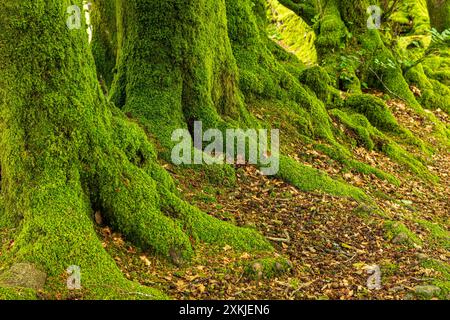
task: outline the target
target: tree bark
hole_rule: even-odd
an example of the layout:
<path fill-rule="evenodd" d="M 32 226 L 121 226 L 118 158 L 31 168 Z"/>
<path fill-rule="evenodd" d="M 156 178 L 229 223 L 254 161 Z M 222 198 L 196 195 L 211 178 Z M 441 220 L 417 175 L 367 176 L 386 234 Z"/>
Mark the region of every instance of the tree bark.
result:
<path fill-rule="evenodd" d="M 161 293 L 125 280 L 112 259 L 104 250 L 93 229 L 93 210 L 100 210 L 110 225 L 136 243 L 178 263 L 190 259 L 193 251 L 190 238 L 221 245 L 229 244 L 240 250 L 271 250 L 271 246 L 260 235 L 249 229 L 239 228 L 213 218 L 181 200 L 170 177 L 157 163 L 155 151 L 143 130 L 131 122 L 113 105 L 107 101 L 100 88 L 84 24 L 81 29 L 69 30 L 66 25 L 66 11 L 69 6 L 75 4 L 82 8 L 82 1 L 38 0 L 28 1 L 6 0 L 0 6 L 1 33 L 0 38 L 0 85 L 2 96 L 0 127 L 1 190 L 4 208 L 0 217 L 1 226 L 17 230 L 13 249 L 1 257 L 3 266 L 25 261 L 37 264 L 49 274 L 48 286 L 66 294 L 64 272 L 71 265 L 80 266 L 83 276 L 84 297 L 109 298 L 129 297 L 129 292 L 144 292 L 148 297 L 161 298 Z M 123 24 L 126 56 L 128 64 L 118 68 L 126 68 L 128 73 L 119 76 L 139 82 L 135 87 L 129 83 L 125 101 L 135 100 L 135 105 L 145 106 L 142 101 L 147 93 L 159 103 L 172 94 L 178 94 L 177 100 L 188 92 L 198 101 L 220 100 L 230 92 L 215 90 L 215 96 L 203 97 L 211 91 L 199 92 L 193 87 L 181 88 L 185 71 L 191 77 L 198 77 L 205 83 L 210 79 L 202 72 L 211 66 L 218 76 L 217 81 L 232 81 L 232 73 L 225 73 L 234 67 L 226 58 L 205 65 L 203 52 L 197 52 L 199 70 L 186 67 L 181 54 L 190 49 L 185 41 L 165 45 L 157 40 L 161 32 L 173 32 L 169 24 L 162 24 L 159 30 L 147 30 L 147 22 L 157 23 L 158 17 L 149 18 L 139 14 L 140 10 L 159 13 L 159 19 L 166 14 L 186 14 L 171 7 L 167 9 L 167 1 L 152 1 L 123 1 L 124 9 L 129 10 Z M 184 33 L 189 40 L 197 41 L 193 32 L 175 28 L 181 40 Z M 192 5 L 187 8 L 191 14 L 202 7 Z M 157 63 L 152 64 L 147 61 L 158 52 Z M 169 120 L 174 117 L 172 110 L 166 109 Z M 220 43 L 213 49 L 227 51 Z M 150 112 L 160 112 L 154 104 Z M 142 36 L 147 41 L 139 41 L 139 32 Z M 182 50 L 176 56 L 171 50 Z M 188 24 L 189 14 L 183 22 Z M 129 59 L 136 59 L 135 65 Z"/>

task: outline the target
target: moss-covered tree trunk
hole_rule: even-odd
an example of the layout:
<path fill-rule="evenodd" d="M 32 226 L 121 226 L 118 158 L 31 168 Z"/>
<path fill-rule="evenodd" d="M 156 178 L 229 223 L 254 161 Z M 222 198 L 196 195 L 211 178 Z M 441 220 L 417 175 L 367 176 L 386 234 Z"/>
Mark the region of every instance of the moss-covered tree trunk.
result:
<path fill-rule="evenodd" d="M 395 159 L 417 169 L 420 174 L 426 167 L 377 130 L 412 137 L 400 129 L 382 101 L 361 94 L 361 82 L 407 102 L 416 112 L 424 112 L 412 93 L 392 50 L 380 31 L 367 29 L 367 7 L 376 1 L 282 1 L 308 22 L 316 21 L 317 47 L 322 66 L 307 69 L 267 38 L 266 2 L 262 0 L 135 0 L 93 0 L 94 41 L 89 45 L 83 18 L 83 28 L 70 30 L 66 25 L 68 7 L 75 4 L 82 9 L 82 0 L 2 0 L 0 8 L 0 229 L 9 231 L 10 243 L 3 248 L 0 263 L 3 270 L 18 262 L 32 263 L 48 273 L 47 288 L 66 297 L 65 270 L 72 265 L 80 266 L 85 297 L 134 297 L 133 292 L 144 293 L 144 297 L 161 297 L 161 293 L 127 282 L 103 247 L 94 229 L 93 212 L 100 211 L 108 224 L 144 249 L 148 249 L 178 264 L 191 258 L 197 241 L 223 245 L 227 244 L 243 250 L 272 250 L 262 236 L 249 229 L 239 228 L 215 219 L 182 200 L 168 174 L 158 163 L 158 154 L 146 134 L 151 134 L 162 148 L 161 155 L 168 159 L 173 129 L 192 128 L 193 121 L 202 120 L 205 128 L 264 126 L 245 108 L 248 102 L 263 101 L 280 105 L 297 117 L 295 125 L 300 134 L 333 157 L 363 172 L 387 178 L 380 170 L 352 161 L 350 152 L 337 141 L 330 115 L 338 116 L 350 126 L 356 124 L 370 145 L 371 134 L 382 142 L 382 150 Z M 279 177 L 306 191 L 319 190 L 364 201 L 368 197 L 361 191 L 281 154 Z M 347 70 L 355 79 L 349 87 L 339 84 L 339 56 L 361 51 L 360 56 Z M 339 111 L 344 106 L 361 113 L 364 117 Z M 0 287 L 0 296 L 18 292 Z M 338 89 L 345 90 L 351 97 L 344 101 Z"/>
<path fill-rule="evenodd" d="M 1 215 L 0 227 L 15 231 L 11 236 L 14 241 L 1 257 L 2 270 L 17 262 L 32 263 L 48 274 L 47 288 L 67 295 L 65 270 L 72 265 L 80 266 L 85 297 L 101 297 L 130 298 L 136 290 L 148 297 L 162 297 L 159 293 L 126 281 L 98 239 L 94 230 L 93 211 L 100 210 L 109 224 L 139 245 L 179 263 L 192 257 L 192 239 L 231 246 L 246 250 L 270 250 L 270 245 L 259 235 L 248 229 L 241 229 L 214 219 L 179 199 L 170 176 L 156 163 L 156 154 L 143 130 L 130 121 L 105 98 L 97 80 L 96 70 L 85 28 L 71 30 L 66 26 L 67 8 L 74 4 L 82 8 L 82 1 L 38 0 L 5 0 L 0 4 L 0 104 Z M 227 48 L 220 43 L 216 47 L 204 42 L 203 47 L 224 52 L 224 60 L 204 60 L 206 53 L 198 48 L 196 61 L 200 70 L 188 65 L 175 50 L 190 50 L 187 42 L 169 43 L 164 48 L 145 36 L 157 37 L 168 32 L 184 32 L 195 42 L 195 34 L 176 28 L 164 21 L 150 20 L 152 11 L 175 15 L 187 15 L 184 23 L 192 22 L 189 13 L 204 14 L 206 8 L 179 3 L 187 8 L 166 8 L 168 1 L 123 1 L 124 11 L 123 37 L 124 46 L 137 49 L 128 51 L 121 59 L 128 59 L 118 72 L 129 80 L 128 91 L 117 92 L 118 100 L 141 106 L 139 112 L 165 112 L 167 121 L 160 128 L 168 130 L 177 126 L 176 119 L 182 115 L 179 98 L 205 101 L 225 99 L 230 94 L 226 86 L 233 86 L 233 62 L 226 57 Z M 198 78 L 206 84 L 206 89 L 188 86 L 182 77 Z M 149 110 L 142 101 L 147 96 L 154 97 L 154 109 Z M 155 55 L 160 68 L 149 62 Z M 0 295 L 11 293 L 8 289 L 0 289 Z M 151 30 L 153 25 L 161 25 L 161 30 Z M 149 12 L 149 17 L 140 16 L 141 11 Z M 189 43 L 195 50 L 197 44 Z M 152 48 L 146 52 L 140 48 Z"/>

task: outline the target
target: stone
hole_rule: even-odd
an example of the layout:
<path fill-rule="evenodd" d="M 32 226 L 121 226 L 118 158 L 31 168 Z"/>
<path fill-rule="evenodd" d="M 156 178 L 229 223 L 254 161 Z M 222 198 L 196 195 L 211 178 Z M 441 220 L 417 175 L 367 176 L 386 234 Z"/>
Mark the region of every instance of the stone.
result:
<path fill-rule="evenodd" d="M 17 263 L 12 265 L 10 269 L 3 273 L 0 277 L 0 284 L 6 287 L 13 287 L 28 288 L 36 290 L 42 290 L 44 287 L 46 281 L 47 275 L 46 273 L 38 269 L 34 264 L 28 263 Z"/>

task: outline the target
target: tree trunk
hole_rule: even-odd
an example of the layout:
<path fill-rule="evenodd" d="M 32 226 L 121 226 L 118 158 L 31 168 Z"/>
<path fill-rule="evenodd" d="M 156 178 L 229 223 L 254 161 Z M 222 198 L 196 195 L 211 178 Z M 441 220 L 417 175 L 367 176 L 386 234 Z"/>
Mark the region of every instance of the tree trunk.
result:
<path fill-rule="evenodd" d="M 354 160 L 349 150 L 337 141 L 338 129 L 333 126 L 330 115 L 352 120 L 353 113 L 345 114 L 349 109 L 363 113 L 367 121 L 346 121 L 356 131 L 364 133 L 368 145 L 375 146 L 374 140 L 387 155 L 421 173 L 427 170 L 424 165 L 401 148 L 379 130 L 411 138 L 406 130 L 400 130 L 382 101 L 361 94 L 361 81 L 407 102 L 418 113 L 424 113 L 411 91 L 391 50 L 379 31 L 367 29 L 367 7 L 372 1 L 331 0 L 318 2 L 282 1 L 309 17 L 321 12 L 317 28 L 317 46 L 322 66 L 305 68 L 267 37 L 265 0 L 170 0 L 94 0 L 94 41 L 89 45 L 83 18 L 82 28 L 70 30 L 66 25 L 67 8 L 74 4 L 82 8 L 82 0 L 3 0 L 0 5 L 0 209 L 0 227 L 15 231 L 10 236 L 13 245 L 0 256 L 3 268 L 22 261 L 32 263 L 48 272 L 47 287 L 64 297 L 71 295 L 65 288 L 65 270 L 72 265 L 81 267 L 84 298 L 126 298 L 138 291 L 138 297 L 162 298 L 162 293 L 126 281 L 96 236 L 93 219 L 94 211 L 100 211 L 108 224 L 144 249 L 148 249 L 178 264 L 192 258 L 195 240 L 223 246 L 227 244 L 244 251 L 271 251 L 272 247 L 261 235 L 250 229 L 240 228 L 213 218 L 182 200 L 169 175 L 157 162 L 157 152 L 141 126 L 157 140 L 165 158 L 172 147 L 171 134 L 175 129 L 192 128 L 193 121 L 202 120 L 204 128 L 263 127 L 268 123 L 259 122 L 246 108 L 251 104 L 272 103 L 296 118 L 289 125 L 298 128 L 299 135 L 332 158 L 364 174 L 374 174 L 381 179 L 390 179 L 383 172 Z M 362 190 L 332 179 L 320 171 L 311 168 L 281 154 L 279 177 L 306 191 L 318 190 L 363 201 L 369 200 Z M 356 79 L 346 101 L 341 97 L 338 65 L 341 57 L 359 52 L 361 57 L 346 70 Z M 437 119 L 432 118 L 442 138 L 450 135 Z"/>
<path fill-rule="evenodd" d="M 163 296 L 155 290 L 147 289 L 126 281 L 97 238 L 93 225 L 93 210 L 99 210 L 113 227 L 144 248 L 148 248 L 176 263 L 189 259 L 193 255 L 189 237 L 220 245 L 229 244 L 241 250 L 271 250 L 270 245 L 254 231 L 238 228 L 208 216 L 178 198 L 171 177 L 156 163 L 156 153 L 144 133 L 137 125 L 130 122 L 111 104 L 107 102 L 99 86 L 85 28 L 69 30 L 66 25 L 66 10 L 73 2 L 58 0 L 5 0 L 0 7 L 1 28 L 0 43 L 0 84 L 2 99 L 0 123 L 1 191 L 4 201 L 4 211 L 0 219 L 1 227 L 16 228 L 14 247 L 2 257 L 2 265 L 25 261 L 33 263 L 48 272 L 47 285 L 66 295 L 64 273 L 70 265 L 80 266 L 85 297 L 128 297 L 128 292 L 140 291 L 155 299 Z M 199 77 L 206 83 L 210 80 L 203 70 L 212 67 L 218 76 L 216 86 L 222 81 L 233 81 L 233 63 L 225 57 L 219 63 L 211 60 L 209 65 L 200 64 L 200 71 L 186 65 L 181 56 L 170 50 L 187 50 L 185 42 L 169 43 L 168 47 L 152 42 L 127 40 L 124 45 L 138 50 L 126 54 L 126 59 L 135 58 L 138 63 L 127 65 L 126 79 L 148 82 L 144 91 L 130 85 L 126 98 L 143 107 L 146 94 L 154 97 L 156 113 L 156 102 L 167 102 L 166 107 L 180 106 L 180 96 L 188 91 L 195 100 L 226 99 L 228 91 L 218 92 L 213 96 L 205 97 L 214 87 L 205 92 L 197 92 L 195 88 L 182 88 L 184 71 L 191 77 Z M 137 40 L 140 32 L 158 38 L 158 31 L 145 28 L 148 22 L 156 22 L 139 15 L 139 10 L 169 14 L 189 13 L 166 7 L 167 1 L 151 1 L 123 1 L 128 13 L 123 28 Z M 151 45 L 153 52 L 159 52 L 158 64 L 149 64 L 150 51 L 138 51 Z M 165 24 L 160 31 L 169 33 L 170 24 Z M 192 6 L 189 14 L 202 7 Z M 219 42 L 217 50 L 226 52 Z M 175 109 L 164 110 L 174 116 Z M 81 8 L 81 0 L 74 3 Z M 186 36 L 194 37 L 193 31 Z"/>

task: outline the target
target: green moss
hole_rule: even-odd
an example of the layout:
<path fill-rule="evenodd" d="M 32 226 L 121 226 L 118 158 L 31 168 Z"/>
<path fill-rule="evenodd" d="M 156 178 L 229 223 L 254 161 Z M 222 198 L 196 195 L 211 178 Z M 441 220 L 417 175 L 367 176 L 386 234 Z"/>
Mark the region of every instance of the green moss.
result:
<path fill-rule="evenodd" d="M 388 241 L 392 241 L 396 243 L 411 246 L 415 244 L 421 246 L 422 242 L 418 236 L 411 231 L 402 223 L 397 221 L 393 221 L 387 220 L 384 225 L 385 232 L 385 236 Z"/>
<path fill-rule="evenodd" d="M 391 174 L 385 172 L 379 169 L 373 167 L 367 164 L 353 159 L 349 156 L 348 151 L 344 150 L 342 146 L 336 145 L 331 146 L 322 144 L 316 144 L 314 147 L 328 156 L 332 159 L 337 161 L 344 165 L 346 169 L 353 170 L 360 173 L 368 175 L 372 174 L 382 180 L 386 180 L 395 185 L 400 185 L 400 181 L 395 177 Z M 369 143 L 372 141 L 368 139 Z"/>
<path fill-rule="evenodd" d="M 369 199 L 367 195 L 361 190 L 357 188 L 340 181 L 334 180 L 322 171 L 313 168 L 299 163 L 294 160 L 287 157 L 281 156 L 280 159 L 280 169 L 278 176 L 297 187 L 301 190 L 306 191 L 316 191 L 320 190 L 333 195 L 350 197 L 360 201 L 368 201 Z"/>
<path fill-rule="evenodd" d="M 0 287 L 0 300 L 36 300 L 37 296 L 35 291 L 31 289 L 13 288 L 4 288 Z"/>
<path fill-rule="evenodd" d="M 247 263 L 244 268 L 244 274 L 248 277 L 255 280 L 264 279 L 270 279 L 279 276 L 288 272 L 292 269 L 292 263 L 288 260 L 282 257 L 270 257 L 268 258 L 263 258 Z"/>
<path fill-rule="evenodd" d="M 354 95 L 345 100 L 345 106 L 350 109 L 362 114 L 368 119 L 371 125 L 382 131 L 389 132 L 397 133 L 401 130 L 395 118 L 391 113 L 385 104 L 382 100 L 371 95 Z"/>
<path fill-rule="evenodd" d="M 426 0 L 405 0 L 400 3 L 400 8 L 394 12 L 391 16 L 392 21 L 394 21 L 405 26 L 406 30 L 410 33 L 419 34 L 426 34 L 430 28 L 430 21 L 428 9 Z"/>
<path fill-rule="evenodd" d="M 339 6 L 338 1 L 332 0 L 327 2 L 325 7 L 323 10 L 319 33 L 316 43 L 318 50 L 320 55 L 325 55 L 329 53 L 339 49 L 345 42 L 348 31 L 341 17 L 339 10 Z"/>
<path fill-rule="evenodd" d="M 117 45 L 118 41 L 117 36 L 117 23 L 115 14 L 116 10 L 116 1 L 112 1 L 94 0 L 92 9 L 91 10 L 91 22 L 94 29 L 91 50 L 95 60 L 98 76 L 105 91 L 111 86 L 114 76 L 114 71 L 117 54 Z"/>
<path fill-rule="evenodd" d="M 383 260 L 380 265 L 381 273 L 383 276 L 388 277 L 392 276 L 398 273 L 399 270 L 400 272 L 400 266 L 397 264 L 389 260 Z"/>
<path fill-rule="evenodd" d="M 360 114 L 354 113 L 346 113 L 344 110 L 334 109 L 330 111 L 330 115 L 334 116 L 337 119 L 348 128 L 354 131 L 357 137 L 357 142 L 364 147 L 369 150 L 373 150 L 375 148 L 375 144 L 373 140 L 374 136 L 376 137 L 376 134 L 366 117 Z"/>
<path fill-rule="evenodd" d="M 305 69 L 301 74 L 299 78 L 301 82 L 307 85 L 316 95 L 321 101 L 323 101 L 328 108 L 333 107 L 338 107 L 343 105 L 344 103 L 340 96 L 340 92 L 332 86 L 332 81 L 329 76 L 323 68 L 316 66 L 311 68 Z"/>
<path fill-rule="evenodd" d="M 0 62 L 2 95 L 0 113 L 0 130 L 1 190 L 4 213 L 1 218 L 17 229 L 13 248 L 0 257 L 2 269 L 16 262 L 31 262 L 46 271 L 48 278 L 44 292 L 52 297 L 66 298 L 72 295 L 66 287 L 66 269 L 72 265 L 80 266 L 82 275 L 82 298 L 112 299 L 145 298 L 159 299 L 166 298 L 161 292 L 126 280 L 111 257 L 106 253 L 94 229 L 93 211 L 100 210 L 109 224 L 145 249 L 149 249 L 177 263 L 189 259 L 193 253 L 190 236 L 206 242 L 220 244 L 226 243 L 239 249 L 272 251 L 270 244 L 255 231 L 237 227 L 216 219 L 186 204 L 175 193 L 175 186 L 169 175 L 158 164 L 156 151 L 141 128 L 124 117 L 103 95 L 97 81 L 94 59 L 90 53 L 85 30 L 69 30 L 66 26 L 64 13 L 69 3 L 65 1 L 35 1 L 30 9 L 29 2 L 8 0 L 0 16 L 5 32 L 0 35 L 0 55 L 6 58 Z M 192 64 L 189 68 L 179 61 L 173 64 L 173 56 L 186 39 L 175 39 L 168 48 L 157 47 L 154 35 L 172 34 L 173 25 L 161 26 L 161 33 L 146 29 L 158 17 L 151 14 L 168 14 L 153 1 L 127 1 L 125 5 L 131 21 L 139 22 L 127 29 L 130 33 L 128 54 L 120 57 L 133 62 L 120 65 L 113 89 L 114 100 L 121 106 L 140 116 L 150 133 L 157 129 L 162 135 L 158 142 L 167 147 L 172 129 L 187 127 L 194 114 L 198 112 L 201 119 L 209 119 L 208 126 L 221 121 L 213 105 L 225 108 L 219 109 L 222 116 L 229 117 L 240 100 L 236 92 L 227 90 L 235 81 L 233 60 L 222 36 L 225 29 L 215 26 L 219 35 L 204 40 L 206 30 L 197 38 L 186 30 L 194 39 L 188 39 L 224 53 L 223 59 L 216 60 L 208 56 L 210 65 L 198 65 L 193 62 L 209 53 L 201 50 L 191 55 Z M 191 5 L 185 13 L 214 25 L 215 19 L 207 20 L 205 15 L 212 13 L 225 24 L 223 3 L 208 2 L 209 8 L 198 16 L 195 5 Z M 157 50 L 168 61 L 153 69 L 151 62 Z M 193 87 L 193 83 L 203 83 L 208 89 Z M 176 5 L 158 1 L 163 7 Z M 210 39 L 220 41 L 215 45 L 209 44 Z M 151 41 L 133 41 L 150 37 Z M 131 81 L 124 88 L 126 78 Z M 81 0 L 74 3 L 82 7 Z M 205 105 L 204 111 L 196 108 Z"/>
<path fill-rule="evenodd" d="M 268 32 L 272 40 L 282 44 L 286 49 L 288 51 L 292 53 L 301 61 L 306 65 L 314 65 L 317 61 L 317 54 L 314 43 L 316 38 L 314 31 L 295 13 L 281 4 L 276 0 L 268 0 L 268 17 L 271 21 Z"/>
<path fill-rule="evenodd" d="M 195 239 L 210 243 L 221 245 L 231 245 L 238 250 L 251 251 L 269 251 L 273 250 L 271 246 L 262 236 L 252 229 L 244 228 L 239 228 L 231 224 L 216 219 L 202 212 L 197 208 L 183 201 L 165 189 L 161 188 L 159 192 L 163 195 L 162 200 L 162 207 L 164 211 L 169 213 L 180 221 L 187 233 L 191 235 Z"/>
<path fill-rule="evenodd" d="M 450 293 L 450 267 L 448 263 L 443 262 L 433 259 L 427 259 L 422 262 L 422 267 L 435 270 L 438 274 L 438 277 L 431 283 L 441 289 L 440 295 L 439 293 L 439 298 L 447 301 Z"/>
<path fill-rule="evenodd" d="M 440 178 L 430 173 L 426 166 L 419 160 L 415 157 L 404 150 L 398 145 L 396 143 L 390 142 L 382 146 L 381 150 L 394 161 L 407 167 L 413 173 L 424 179 L 428 180 L 432 182 L 438 182 Z"/>
<path fill-rule="evenodd" d="M 447 50 L 440 50 L 439 54 L 432 56 L 427 57 L 423 63 L 422 62 L 423 69 L 427 77 L 437 80 L 445 85 L 450 86 L 450 55 Z"/>
<path fill-rule="evenodd" d="M 421 94 L 419 98 L 420 103 L 426 108 L 433 110 L 440 108 L 442 110 L 450 114 L 450 88 L 437 80 L 428 78 L 425 74 L 423 67 L 419 65 L 413 69 L 408 72 L 406 76 L 410 83 L 416 86 L 421 90 Z"/>
<path fill-rule="evenodd" d="M 417 222 L 423 227 L 427 229 L 429 231 L 429 235 L 430 241 L 434 247 L 435 246 L 441 247 L 447 250 L 450 250 L 450 233 L 441 226 L 439 224 L 435 223 L 425 220 L 418 220 Z"/>
<path fill-rule="evenodd" d="M 410 171 L 424 179 L 437 182 L 438 178 L 430 173 L 422 161 L 409 153 L 376 128 L 372 126 L 365 116 L 347 109 L 347 110 L 331 109 L 330 114 L 335 117 L 348 128 L 351 129 L 356 136 L 357 144 L 361 145 L 370 150 L 374 149 L 383 152 L 394 161 L 408 168 Z M 422 145 L 421 143 L 416 141 L 409 133 L 403 129 L 397 129 L 401 132 L 403 132 L 402 136 L 406 136 L 410 140 L 416 144 Z M 325 149 L 325 152 L 335 158 L 339 159 L 339 154 L 330 152 Z M 371 170 L 368 168 L 364 168 L 353 162 L 360 169 Z M 389 178 L 392 182 L 396 181 Z"/>

